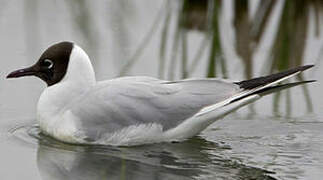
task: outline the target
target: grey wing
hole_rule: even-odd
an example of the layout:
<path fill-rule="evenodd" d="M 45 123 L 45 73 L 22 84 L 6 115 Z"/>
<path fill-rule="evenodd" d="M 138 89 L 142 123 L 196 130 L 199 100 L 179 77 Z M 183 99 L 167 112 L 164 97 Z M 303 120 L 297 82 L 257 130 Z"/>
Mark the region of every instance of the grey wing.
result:
<path fill-rule="evenodd" d="M 123 78 L 107 81 L 101 83 L 81 100 L 71 109 L 73 114 L 79 117 L 81 124 L 90 137 L 97 137 L 105 133 L 112 133 L 128 126 L 142 124 L 152 124 L 154 123 L 162 125 L 164 131 L 175 127 L 188 118 L 200 111 L 203 107 L 217 103 L 234 95 L 241 90 L 238 85 L 223 80 L 215 79 L 207 79 L 185 80 L 172 82 L 149 78 L 141 78 L 136 77 L 132 78 Z"/>

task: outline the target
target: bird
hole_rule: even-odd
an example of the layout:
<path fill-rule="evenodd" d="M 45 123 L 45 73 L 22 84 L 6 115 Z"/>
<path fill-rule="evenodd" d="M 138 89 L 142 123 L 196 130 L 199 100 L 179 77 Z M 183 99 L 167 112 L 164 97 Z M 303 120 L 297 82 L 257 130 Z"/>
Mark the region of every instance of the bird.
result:
<path fill-rule="evenodd" d="M 128 76 L 100 81 L 96 81 L 94 70 L 89 57 L 83 49 L 74 42 L 64 41 L 52 45 L 44 51 L 36 63 L 29 67 L 11 72 L 6 78 L 15 78 L 27 76 L 36 76 L 45 82 L 47 86 L 41 94 L 37 106 L 36 118 L 40 129 L 43 134 L 63 142 L 73 144 L 129 146 L 166 142 L 180 142 L 197 135 L 211 124 L 232 112 L 269 94 L 285 89 L 316 81 L 312 80 L 281 84 L 280 82 L 295 76 L 315 65 L 306 65 L 269 75 L 241 81 L 236 81 L 218 78 L 194 78 L 170 81 L 146 76 Z"/>

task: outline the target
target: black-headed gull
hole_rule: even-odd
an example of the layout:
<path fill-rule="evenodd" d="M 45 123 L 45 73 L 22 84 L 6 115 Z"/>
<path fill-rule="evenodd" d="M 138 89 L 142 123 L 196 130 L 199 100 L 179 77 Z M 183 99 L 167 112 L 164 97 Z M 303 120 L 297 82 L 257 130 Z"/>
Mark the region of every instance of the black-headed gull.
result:
<path fill-rule="evenodd" d="M 264 95 L 283 89 L 310 82 L 306 81 L 281 85 L 276 85 L 280 82 L 298 74 L 314 65 L 309 65 L 298 67 L 276 74 L 238 82 L 220 79 L 190 79 L 175 81 L 169 81 L 148 77 L 135 76 L 131 77 L 124 77 L 97 82 L 95 78 L 95 74 L 88 55 L 76 44 L 69 42 L 60 42 L 49 47 L 41 56 L 36 64 L 28 68 L 15 71 L 9 74 L 6 78 L 14 78 L 33 75 L 38 77 L 47 83 L 48 87 L 44 90 L 39 100 L 37 108 L 37 119 L 42 132 L 57 139 L 68 143 L 85 144 L 126 145 L 133 145 L 184 140 L 198 134 L 215 121 L 235 110 L 258 99 Z"/>

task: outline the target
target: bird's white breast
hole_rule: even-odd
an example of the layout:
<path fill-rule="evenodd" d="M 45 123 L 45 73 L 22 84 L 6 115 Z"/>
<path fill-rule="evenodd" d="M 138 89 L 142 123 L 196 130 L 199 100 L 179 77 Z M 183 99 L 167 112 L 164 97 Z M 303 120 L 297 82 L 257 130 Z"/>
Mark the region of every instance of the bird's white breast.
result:
<path fill-rule="evenodd" d="M 37 108 L 37 119 L 41 129 L 44 133 L 52 136 L 56 138 L 67 142 L 74 143 L 80 143 L 81 139 L 82 139 L 81 134 L 82 134 L 78 129 L 78 118 L 69 110 L 73 102 L 77 97 L 79 93 L 74 91 L 66 91 L 65 86 L 68 86 L 68 83 L 61 83 L 63 84 L 58 84 L 51 87 L 46 88 L 42 94 L 39 100 Z"/>

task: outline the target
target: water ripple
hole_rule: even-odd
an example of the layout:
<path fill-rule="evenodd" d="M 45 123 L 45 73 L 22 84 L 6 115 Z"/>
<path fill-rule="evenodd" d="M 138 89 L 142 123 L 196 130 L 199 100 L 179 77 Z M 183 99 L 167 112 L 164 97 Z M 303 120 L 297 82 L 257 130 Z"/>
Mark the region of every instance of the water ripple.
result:
<path fill-rule="evenodd" d="M 139 179 L 153 179 L 153 177 L 159 177 L 159 179 L 247 179 L 274 179 L 267 174 L 273 173 L 261 169 L 245 165 L 238 159 L 231 158 L 225 155 L 227 151 L 231 151 L 231 147 L 223 143 L 215 143 L 199 137 L 196 137 L 184 142 L 178 143 L 163 143 L 143 146 L 129 147 L 125 147 L 74 145 L 63 143 L 47 136 L 43 135 L 37 125 L 30 125 L 13 128 L 10 131 L 18 140 L 37 147 L 37 160 L 38 168 L 43 179 L 47 179 L 54 176 L 54 179 L 103 179 L 108 177 L 114 179 L 118 179 L 125 177 Z M 258 139 L 256 137 L 250 139 Z"/>

